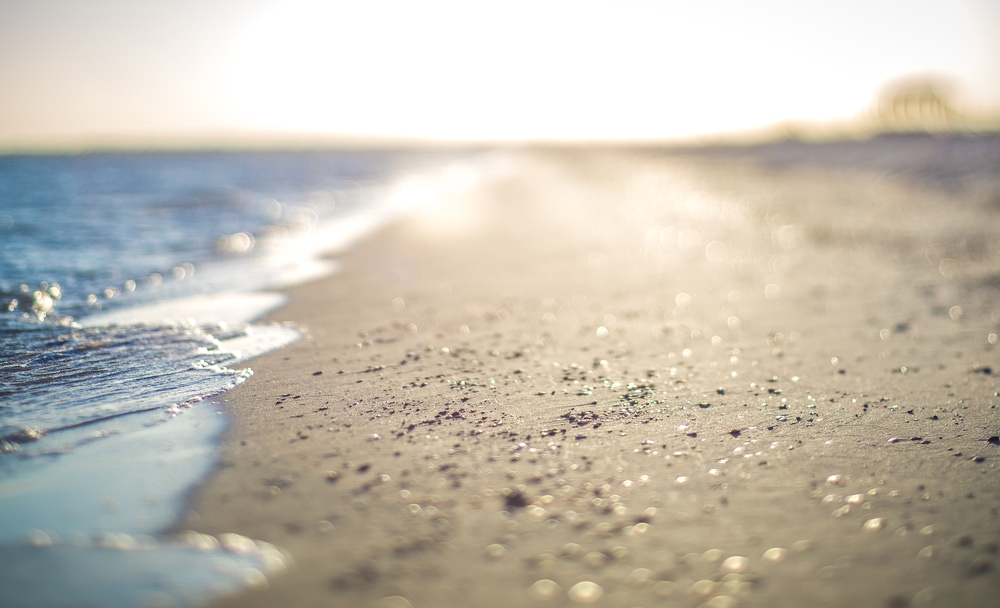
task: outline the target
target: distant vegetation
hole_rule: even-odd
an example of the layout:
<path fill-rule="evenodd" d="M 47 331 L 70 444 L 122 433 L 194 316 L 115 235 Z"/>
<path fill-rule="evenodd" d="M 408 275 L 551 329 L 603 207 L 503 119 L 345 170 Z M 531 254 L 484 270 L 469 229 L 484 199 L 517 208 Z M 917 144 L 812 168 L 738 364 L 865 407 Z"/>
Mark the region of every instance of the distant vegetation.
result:
<path fill-rule="evenodd" d="M 955 89 L 948 81 L 938 78 L 920 77 L 897 81 L 887 86 L 877 100 L 868 119 L 874 129 L 881 132 L 938 132 L 996 130 L 1000 127 L 1000 116 L 995 112 L 991 115 L 962 111 L 957 107 Z"/>
<path fill-rule="evenodd" d="M 955 86 L 945 79 L 932 77 L 913 77 L 892 82 L 884 88 L 869 108 L 853 118 L 826 122 L 786 122 L 750 132 L 702 139 L 702 143 L 756 143 L 772 141 L 827 141 L 863 139 L 882 134 L 963 134 L 968 135 L 1000 133 L 1000 108 L 977 109 L 964 106 Z"/>

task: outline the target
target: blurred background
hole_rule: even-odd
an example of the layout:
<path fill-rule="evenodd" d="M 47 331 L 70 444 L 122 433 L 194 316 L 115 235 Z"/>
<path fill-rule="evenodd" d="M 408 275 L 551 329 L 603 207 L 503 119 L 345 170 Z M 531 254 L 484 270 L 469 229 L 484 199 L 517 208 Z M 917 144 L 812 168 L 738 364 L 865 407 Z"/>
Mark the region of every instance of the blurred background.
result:
<path fill-rule="evenodd" d="M 635 0 L 561 0 L 473 3 L 457 1 L 185 0 L 0 0 L 0 150 L 106 147 L 163 147 L 217 145 L 357 144 L 408 141 L 657 141 L 753 134 L 931 129 L 996 129 L 1000 99 L 1000 4 L 991 0 L 909 1 L 822 0 L 808 3 L 780 0 L 683 2 Z"/>

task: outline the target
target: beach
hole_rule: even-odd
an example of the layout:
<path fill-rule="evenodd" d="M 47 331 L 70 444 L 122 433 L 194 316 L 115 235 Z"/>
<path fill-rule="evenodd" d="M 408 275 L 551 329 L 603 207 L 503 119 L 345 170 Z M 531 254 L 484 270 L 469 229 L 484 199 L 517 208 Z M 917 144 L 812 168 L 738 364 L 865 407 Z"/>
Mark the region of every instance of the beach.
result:
<path fill-rule="evenodd" d="M 1000 594 L 1000 360 L 996 348 L 1000 316 L 1000 190 L 981 173 L 933 182 L 934 158 L 907 159 L 901 171 L 859 162 L 761 162 L 753 153 L 571 148 L 498 151 L 491 169 L 441 192 L 437 201 L 335 258 L 338 274 L 290 289 L 290 302 L 266 319 L 303 328 L 303 340 L 252 361 L 254 376 L 219 399 L 232 422 L 220 450 L 221 466 L 195 494 L 181 530 L 238 534 L 275 544 L 290 556 L 289 569 L 213 606 L 804 606 L 986 606 Z"/>

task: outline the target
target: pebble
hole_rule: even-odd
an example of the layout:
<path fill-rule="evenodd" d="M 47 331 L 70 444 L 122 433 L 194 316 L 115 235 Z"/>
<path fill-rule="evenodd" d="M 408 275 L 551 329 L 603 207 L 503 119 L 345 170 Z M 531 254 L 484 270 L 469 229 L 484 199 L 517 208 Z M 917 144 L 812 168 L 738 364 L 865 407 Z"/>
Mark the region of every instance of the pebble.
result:
<path fill-rule="evenodd" d="M 866 531 L 876 531 L 880 530 L 884 527 L 886 522 L 885 518 L 875 518 L 867 520 L 862 528 Z"/>
<path fill-rule="evenodd" d="M 730 595 L 719 594 L 711 598 L 702 605 L 706 608 L 731 608 L 736 605 L 736 599 Z"/>
<path fill-rule="evenodd" d="M 549 579 L 540 579 L 531 585 L 528 590 L 528 594 L 534 599 L 544 601 L 555 599 L 561 591 L 561 586 L 557 583 Z"/>
<path fill-rule="evenodd" d="M 701 556 L 708 562 L 714 564 L 719 563 L 722 559 L 724 554 L 723 554 L 722 550 L 713 548 L 705 551 Z"/>
<path fill-rule="evenodd" d="M 581 561 L 586 566 L 593 569 L 599 569 L 605 566 L 607 562 L 607 556 L 603 553 L 594 551 L 585 555 Z"/>
<path fill-rule="evenodd" d="M 787 550 L 779 547 L 769 549 L 763 553 L 762 558 L 765 561 L 771 563 L 778 563 L 784 560 L 787 555 Z"/>
<path fill-rule="evenodd" d="M 579 603 L 591 603 L 599 601 L 603 595 L 603 590 L 601 586 L 591 581 L 581 581 L 572 586 L 566 595 L 573 601 Z"/>
<path fill-rule="evenodd" d="M 725 573 L 740 573 L 745 571 L 749 565 L 749 558 L 742 556 L 731 556 L 724 561 L 721 566 L 721 571 Z"/>
<path fill-rule="evenodd" d="M 692 595 L 706 597 L 710 596 L 715 591 L 716 583 L 710 580 L 699 580 L 690 586 L 689 593 Z"/>
<path fill-rule="evenodd" d="M 488 546 L 485 551 L 486 556 L 491 559 L 499 559 L 503 557 L 507 554 L 507 549 L 504 545 L 495 543 Z"/>
<path fill-rule="evenodd" d="M 581 545 L 574 543 L 567 543 L 562 548 L 561 553 L 563 557 L 573 559 L 578 559 L 584 555 L 584 551 Z"/>
<path fill-rule="evenodd" d="M 626 578 L 626 583 L 634 587 L 643 587 L 649 585 L 654 579 L 654 574 L 650 569 L 644 568 L 636 568 L 629 573 Z"/>
<path fill-rule="evenodd" d="M 653 586 L 651 590 L 654 595 L 662 598 L 671 596 L 676 591 L 676 583 L 672 581 L 660 581 Z"/>

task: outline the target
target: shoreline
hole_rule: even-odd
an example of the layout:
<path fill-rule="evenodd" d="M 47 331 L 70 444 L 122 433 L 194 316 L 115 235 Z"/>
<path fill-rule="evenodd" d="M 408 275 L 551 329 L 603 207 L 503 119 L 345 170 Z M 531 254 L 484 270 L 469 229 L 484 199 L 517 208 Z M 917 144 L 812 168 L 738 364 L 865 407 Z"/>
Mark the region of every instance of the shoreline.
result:
<path fill-rule="evenodd" d="M 1000 251 L 987 247 L 966 259 L 949 257 L 956 238 L 996 227 L 979 202 L 949 221 L 937 217 L 948 196 L 860 173 L 800 169 L 774 173 L 731 160 L 713 162 L 635 153 L 535 152 L 515 157 L 510 170 L 443 203 L 437 214 L 404 219 L 338 257 L 339 274 L 290 290 L 291 301 L 267 319 L 305 326 L 306 339 L 253 361 L 254 376 L 219 400 L 231 418 L 218 471 L 196 492 L 190 517 L 178 526 L 212 534 L 236 532 L 289 551 L 296 565 L 262 589 L 221 599 L 211 605 L 494 606 L 519 605 L 643 605 L 669 600 L 683 606 L 842 604 L 977 605 L 997 595 L 1000 533 L 997 430 L 996 329 L 989 278 Z M 924 261 L 928 225 L 940 234 L 940 264 Z M 944 259 L 963 260 L 949 278 L 938 270 Z M 920 220 L 897 222 L 901 209 Z"/>

